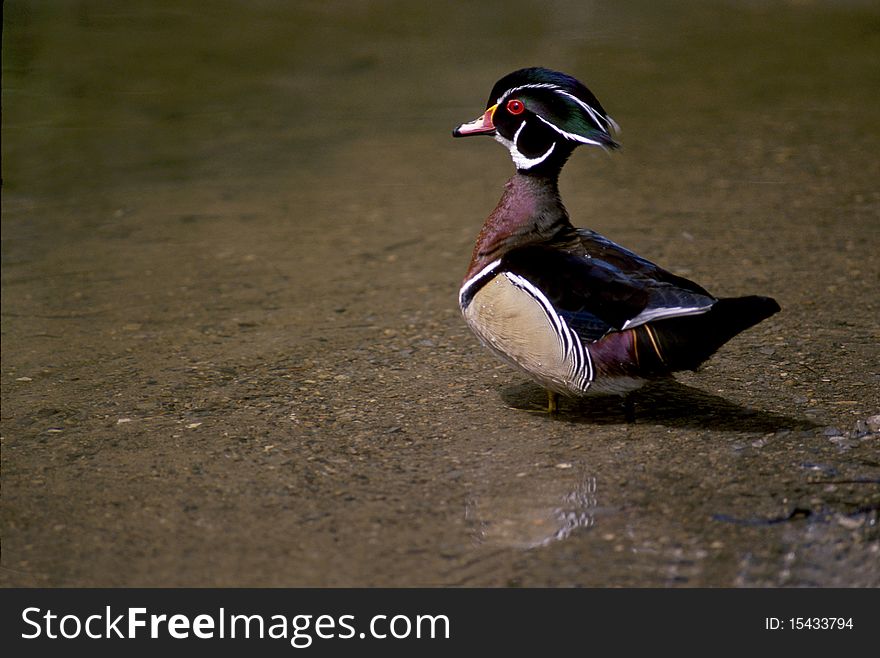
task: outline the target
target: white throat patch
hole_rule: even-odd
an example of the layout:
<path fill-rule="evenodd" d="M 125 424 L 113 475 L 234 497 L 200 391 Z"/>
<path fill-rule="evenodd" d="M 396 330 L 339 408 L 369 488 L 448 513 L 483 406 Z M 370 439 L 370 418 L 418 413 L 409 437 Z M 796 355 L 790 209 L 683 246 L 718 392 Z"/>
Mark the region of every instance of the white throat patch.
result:
<path fill-rule="evenodd" d="M 507 147 L 515 166 L 520 170 L 528 170 L 542 163 L 548 158 L 555 148 L 556 142 L 552 143 L 549 149 L 541 155 L 535 158 L 529 158 L 522 153 L 518 148 L 517 144 L 520 134 L 528 121 L 523 121 L 517 130 L 512 141 L 507 139 L 496 132 L 495 140 Z"/>

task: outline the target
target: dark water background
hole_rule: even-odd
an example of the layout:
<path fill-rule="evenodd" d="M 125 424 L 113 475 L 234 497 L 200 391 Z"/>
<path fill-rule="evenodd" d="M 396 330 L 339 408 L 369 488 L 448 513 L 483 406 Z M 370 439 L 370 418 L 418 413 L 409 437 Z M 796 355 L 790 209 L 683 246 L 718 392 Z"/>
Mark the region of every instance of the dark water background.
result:
<path fill-rule="evenodd" d="M 105 585 L 880 586 L 880 374 L 878 352 L 880 305 L 880 9 L 874 2 L 263 2 L 5 2 L 3 9 L 2 393 L 2 583 L 9 585 Z M 578 150 L 562 176 L 562 193 L 576 224 L 594 229 L 722 295 L 764 293 L 778 299 L 784 311 L 728 345 L 699 373 L 650 388 L 636 399 L 636 423 L 627 423 L 617 399 L 567 403 L 557 420 L 527 410 L 543 393 L 481 350 L 457 314 L 456 295 L 475 235 L 512 169 L 506 152 L 489 140 L 451 140 L 451 128 L 478 115 L 496 78 L 526 64 L 569 71 L 587 83 L 622 127 L 620 153 Z"/>

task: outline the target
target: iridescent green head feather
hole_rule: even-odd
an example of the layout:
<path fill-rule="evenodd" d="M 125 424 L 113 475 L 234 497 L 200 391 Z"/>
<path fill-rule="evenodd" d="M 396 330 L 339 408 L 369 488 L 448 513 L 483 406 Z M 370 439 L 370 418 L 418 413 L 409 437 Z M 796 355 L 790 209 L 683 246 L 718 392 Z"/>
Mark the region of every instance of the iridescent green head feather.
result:
<path fill-rule="evenodd" d="M 615 149 L 619 145 L 610 134 L 618 128 L 591 91 L 574 78 L 563 73 L 542 68 L 526 68 L 508 74 L 496 83 L 489 97 L 485 113 L 476 120 L 458 127 L 453 134 L 459 136 L 478 134 L 490 134 L 507 147 L 517 168 L 524 171 L 561 165 L 576 145 L 586 144 Z"/>

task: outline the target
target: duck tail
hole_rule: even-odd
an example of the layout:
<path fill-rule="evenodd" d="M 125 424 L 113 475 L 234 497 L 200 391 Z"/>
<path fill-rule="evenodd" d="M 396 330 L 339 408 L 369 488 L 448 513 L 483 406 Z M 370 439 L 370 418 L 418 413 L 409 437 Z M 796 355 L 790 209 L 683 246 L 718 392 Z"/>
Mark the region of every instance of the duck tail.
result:
<path fill-rule="evenodd" d="M 719 299 L 708 312 L 698 315 L 664 319 L 644 325 L 636 333 L 639 353 L 651 355 L 652 364 L 657 371 L 695 370 L 724 344 L 738 334 L 780 311 L 780 307 L 774 299 L 761 296 L 745 296 Z"/>

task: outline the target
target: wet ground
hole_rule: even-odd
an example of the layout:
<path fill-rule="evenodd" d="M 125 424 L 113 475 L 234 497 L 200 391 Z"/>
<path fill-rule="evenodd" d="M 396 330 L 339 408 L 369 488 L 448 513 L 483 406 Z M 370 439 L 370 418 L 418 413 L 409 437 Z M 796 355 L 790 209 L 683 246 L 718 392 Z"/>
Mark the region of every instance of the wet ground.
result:
<path fill-rule="evenodd" d="M 304 586 L 308 585 L 673 586 L 880 586 L 880 292 L 880 65 L 880 11 L 874 2 L 833 2 L 595 3 L 224 2 L 209 12 L 175 2 L 3 3 L 2 584 L 32 586 Z M 531 411 L 544 394 L 479 347 L 458 314 L 456 296 L 475 235 L 512 169 L 507 153 L 491 140 L 452 140 L 450 128 L 479 114 L 495 79 L 515 68 L 536 63 L 572 72 L 588 84 L 622 127 L 620 153 L 579 150 L 562 175 L 562 193 L 576 224 L 593 228 L 721 295 L 768 294 L 784 311 L 731 342 L 701 370 L 638 394 L 635 423 L 627 423 L 618 398 L 565 402 L 558 418 Z"/>

